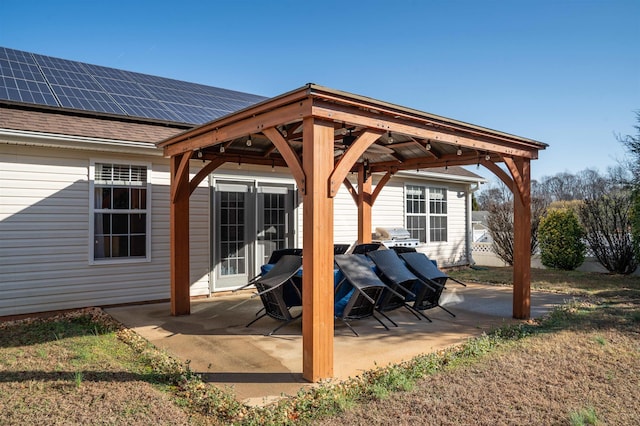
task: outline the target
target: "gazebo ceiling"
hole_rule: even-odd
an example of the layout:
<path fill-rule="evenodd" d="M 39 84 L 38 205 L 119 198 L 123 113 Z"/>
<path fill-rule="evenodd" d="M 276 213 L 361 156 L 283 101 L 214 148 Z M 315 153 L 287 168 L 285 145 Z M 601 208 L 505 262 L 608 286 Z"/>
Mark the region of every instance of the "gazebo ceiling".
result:
<path fill-rule="evenodd" d="M 536 160 L 539 149 L 545 149 L 547 144 L 439 116 L 311 84 L 260 103 L 193 129 L 159 143 L 167 157 L 192 151 L 192 158 L 264 165 L 287 166 L 286 162 L 270 138 L 265 135 L 264 129 L 275 129 L 299 157 L 302 153 L 303 119 L 309 116 L 331 122 L 334 128 L 334 158 L 337 163 L 356 138 L 366 133 L 375 139 L 359 157 L 353 169 L 363 162 L 368 165 L 370 172 L 394 172 L 400 170 L 502 162 L 504 157 L 519 157 Z"/>

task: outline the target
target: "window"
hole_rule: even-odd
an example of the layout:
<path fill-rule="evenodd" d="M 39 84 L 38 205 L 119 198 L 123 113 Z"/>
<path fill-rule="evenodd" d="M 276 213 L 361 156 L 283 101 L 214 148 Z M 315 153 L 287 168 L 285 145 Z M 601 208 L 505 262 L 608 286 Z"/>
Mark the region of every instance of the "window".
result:
<path fill-rule="evenodd" d="M 447 206 L 446 189 L 440 188 L 429 188 L 429 222 L 430 242 L 447 242 Z"/>
<path fill-rule="evenodd" d="M 149 226 L 150 196 L 147 166 L 142 165 L 95 163 L 93 168 L 92 209 L 92 228 L 93 234 L 91 252 L 93 261 L 124 259 L 149 259 Z"/>
<path fill-rule="evenodd" d="M 411 185 L 407 185 L 405 189 L 406 223 L 406 228 L 410 233 L 412 238 L 415 238 L 422 242 L 443 242 L 447 241 L 447 193 L 445 188 L 428 188 L 423 186 Z M 427 241 L 427 232 L 429 238 Z"/>

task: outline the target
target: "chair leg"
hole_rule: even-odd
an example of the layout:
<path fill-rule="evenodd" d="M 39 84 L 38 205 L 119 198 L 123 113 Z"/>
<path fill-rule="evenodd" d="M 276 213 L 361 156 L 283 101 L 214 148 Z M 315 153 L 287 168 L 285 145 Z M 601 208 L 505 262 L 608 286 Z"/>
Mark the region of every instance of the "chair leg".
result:
<path fill-rule="evenodd" d="M 422 318 L 418 314 L 414 308 L 413 308 L 409 305 L 405 303 L 404 306 L 407 310 L 413 314 L 414 316 L 420 320 L 422 320 Z"/>
<path fill-rule="evenodd" d="M 419 315 L 423 318 L 427 320 L 428 322 L 432 323 L 433 321 L 420 310 L 410 306 L 407 307 L 415 314 L 413 315 Z"/>
<path fill-rule="evenodd" d="M 248 327 L 250 326 L 257 321 L 267 315 L 266 313 L 263 314 L 253 320 L 244 327 Z"/>
<path fill-rule="evenodd" d="M 381 310 L 377 310 L 380 314 L 390 322 L 396 327 L 398 327 L 397 323 L 396 323 L 390 318 L 382 311 Z M 379 319 L 378 321 L 380 321 Z M 386 326 L 385 327 L 386 329 Z"/>
<path fill-rule="evenodd" d="M 389 330 L 389 329 L 378 317 L 373 314 L 372 315 L 388 332 Z M 390 320 L 392 323 L 394 322 Z M 388 316 L 387 319 L 389 319 Z M 386 315 L 385 316 L 386 318 Z"/>
<path fill-rule="evenodd" d="M 286 321 L 282 324 L 277 327 L 268 334 L 267 335 L 267 336 L 271 336 L 272 335 L 277 331 L 283 327 L 289 324 L 295 320 L 301 317 L 302 314 L 300 312 L 300 314 Z"/>
<path fill-rule="evenodd" d="M 343 319 L 341 319 L 346 326 L 354 333 L 356 337 L 359 337 L 359 335 L 347 321 Z"/>
<path fill-rule="evenodd" d="M 449 277 L 447 278 L 465 287 L 466 287 L 468 286 L 464 283 L 456 279 Z"/>
<path fill-rule="evenodd" d="M 457 316 L 450 311 L 444 307 L 440 305 L 437 306 L 439 307 L 451 315 L 451 316 L 455 317 Z"/>

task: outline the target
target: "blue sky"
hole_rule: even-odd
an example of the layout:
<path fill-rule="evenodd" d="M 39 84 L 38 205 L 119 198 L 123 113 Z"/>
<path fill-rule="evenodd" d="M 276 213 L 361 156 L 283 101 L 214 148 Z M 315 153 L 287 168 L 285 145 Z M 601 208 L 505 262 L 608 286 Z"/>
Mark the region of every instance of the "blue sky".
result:
<path fill-rule="evenodd" d="M 640 108 L 640 0 L 597 0 L 381 1 L 256 1 L 230 0 L 134 1 L 0 0 L 0 46 L 90 63 L 271 96 L 275 96 L 311 82 L 542 141 L 550 145 L 531 166 L 533 179 L 566 171 L 574 173 L 589 167 L 603 170 L 625 156 L 623 148 L 615 139 L 615 134 L 634 134 L 635 114 Z M 492 174 L 474 167 L 474 171 L 491 178 Z"/>

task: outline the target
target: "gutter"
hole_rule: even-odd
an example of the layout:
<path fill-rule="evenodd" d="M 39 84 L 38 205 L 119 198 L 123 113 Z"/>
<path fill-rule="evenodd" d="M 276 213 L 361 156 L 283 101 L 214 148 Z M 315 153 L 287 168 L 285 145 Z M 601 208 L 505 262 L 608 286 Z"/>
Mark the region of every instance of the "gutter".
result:
<path fill-rule="evenodd" d="M 9 129 L 0 129 L 0 143 L 30 146 L 56 148 L 77 149 L 96 151 L 105 151 L 107 150 L 120 153 L 152 155 L 161 157 L 163 153 L 153 143 L 130 141 L 78 136 L 39 132 L 15 130 Z"/>

